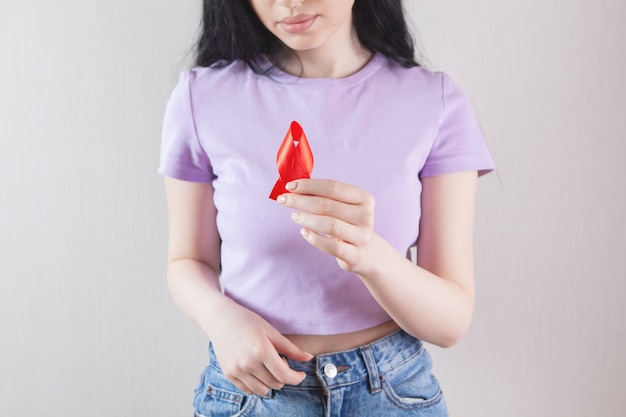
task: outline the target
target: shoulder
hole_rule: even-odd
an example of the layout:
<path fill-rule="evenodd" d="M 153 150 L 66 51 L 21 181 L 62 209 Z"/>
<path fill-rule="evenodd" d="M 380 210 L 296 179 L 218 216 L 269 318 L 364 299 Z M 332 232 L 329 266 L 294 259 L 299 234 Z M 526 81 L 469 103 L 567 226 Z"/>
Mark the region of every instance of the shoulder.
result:
<path fill-rule="evenodd" d="M 197 66 L 183 72 L 181 78 L 186 80 L 192 90 L 215 87 L 228 83 L 236 82 L 244 77 L 249 77 L 253 72 L 245 62 L 239 61 L 231 62 L 220 62 L 208 67 L 203 67 Z"/>
<path fill-rule="evenodd" d="M 177 89 L 183 90 L 187 96 L 194 113 L 227 108 L 229 104 L 235 105 L 245 99 L 250 98 L 251 94 L 255 89 L 258 79 L 263 76 L 254 72 L 245 61 L 234 61 L 226 63 L 218 63 L 209 67 L 194 67 L 184 71 L 181 75 Z"/>
<path fill-rule="evenodd" d="M 382 57 L 383 63 L 381 67 L 376 80 L 382 87 L 392 89 L 402 96 L 410 97 L 414 99 L 428 101 L 431 105 L 439 103 L 443 106 L 445 85 L 449 82 L 450 77 L 443 72 L 438 71 L 434 71 L 423 66 L 405 67 L 396 62 L 390 58 Z"/>
<path fill-rule="evenodd" d="M 375 58 L 380 60 L 382 64 L 381 67 L 382 73 L 399 79 L 408 80 L 434 86 L 441 84 L 441 80 L 445 75 L 444 73 L 431 70 L 423 66 L 418 66 L 406 67 L 402 65 L 390 58 L 378 55 Z"/>

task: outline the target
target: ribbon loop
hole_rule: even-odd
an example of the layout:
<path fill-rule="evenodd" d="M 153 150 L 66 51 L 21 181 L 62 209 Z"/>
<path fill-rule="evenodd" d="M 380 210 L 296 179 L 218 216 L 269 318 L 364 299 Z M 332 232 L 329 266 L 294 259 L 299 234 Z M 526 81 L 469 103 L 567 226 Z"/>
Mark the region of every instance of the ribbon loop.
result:
<path fill-rule="evenodd" d="M 314 160 L 312 152 L 305 134 L 300 124 L 293 120 L 279 148 L 276 161 L 279 177 L 270 194 L 269 198 L 276 200 L 279 195 L 288 192 L 285 188 L 286 184 L 291 181 L 302 178 L 310 178 L 312 172 Z"/>

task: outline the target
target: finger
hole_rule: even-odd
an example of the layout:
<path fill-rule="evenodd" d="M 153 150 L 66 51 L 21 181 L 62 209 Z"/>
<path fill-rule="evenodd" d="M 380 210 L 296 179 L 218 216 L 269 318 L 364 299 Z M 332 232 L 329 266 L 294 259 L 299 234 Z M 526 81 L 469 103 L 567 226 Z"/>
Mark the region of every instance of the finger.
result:
<path fill-rule="evenodd" d="M 299 385 L 307 375 L 302 372 L 297 372 L 290 368 L 286 360 L 278 355 L 272 355 L 264 363 L 268 370 L 276 379 L 282 383 L 292 385 Z M 292 342 L 281 334 L 277 332 L 268 336 L 276 351 L 296 361 L 308 361 L 312 359 L 313 355 L 302 351 Z"/>
<path fill-rule="evenodd" d="M 280 387 L 274 389 L 281 389 L 283 385 L 287 384 L 292 385 L 298 385 L 306 378 L 306 374 L 303 372 L 297 372 L 290 368 L 288 362 L 279 356 L 278 355 L 264 364 L 273 378 L 277 380 Z"/>
<path fill-rule="evenodd" d="M 357 247 L 333 236 L 324 236 L 309 229 L 303 228 L 301 231 L 301 235 L 312 245 L 324 252 L 338 259 L 342 268 L 347 270 L 351 270 L 351 266 L 359 263 L 359 252 Z"/>
<path fill-rule="evenodd" d="M 351 204 L 324 197 L 309 195 L 286 194 L 283 199 L 281 198 L 279 202 L 289 207 L 300 211 L 304 211 L 320 215 L 331 216 L 345 221 L 351 223 L 356 223 L 359 219 L 358 213 L 354 210 L 355 206 Z"/>
<path fill-rule="evenodd" d="M 304 212 L 335 218 L 353 225 L 362 225 L 370 227 L 374 224 L 374 212 L 373 207 L 369 207 L 349 204 L 323 197 L 305 195 L 289 194 L 279 195 L 278 202 L 282 205 Z"/>
<path fill-rule="evenodd" d="M 281 334 L 277 332 L 268 335 L 270 341 L 278 353 L 282 354 L 291 359 L 301 362 L 306 362 L 311 360 L 314 356 L 311 354 L 303 351 L 299 348 L 290 340 Z"/>
<path fill-rule="evenodd" d="M 249 375 L 240 379 L 234 378 L 231 380 L 238 389 L 244 393 L 248 395 L 256 394 L 262 396 L 264 396 L 268 394 L 271 388 L 252 375 Z"/>
<path fill-rule="evenodd" d="M 286 184 L 286 189 L 291 192 L 296 194 L 317 196 L 324 197 L 349 204 L 362 204 L 367 202 L 371 197 L 369 193 L 365 192 L 362 188 L 332 180 L 318 179 L 300 179 Z"/>
<path fill-rule="evenodd" d="M 332 217 L 316 215 L 305 212 L 295 212 L 290 215 L 295 223 L 308 229 L 314 230 L 318 233 L 330 238 L 332 237 L 357 245 L 364 242 L 364 234 L 361 228 Z"/>
<path fill-rule="evenodd" d="M 235 375 L 227 376 L 240 390 L 248 394 L 253 393 L 260 395 L 266 395 L 270 389 L 278 390 L 282 389 L 286 382 L 280 380 L 281 377 L 276 377 L 273 372 L 268 369 L 264 364 L 260 364 L 253 369 L 251 368 L 241 368 Z M 288 365 L 280 361 L 280 357 L 277 354 L 272 356 L 279 358 L 279 360 L 283 365 L 284 370 L 281 372 L 291 371 Z M 299 381 L 299 377 L 291 379 L 294 380 Z M 279 376 L 282 373 L 278 372 Z"/>

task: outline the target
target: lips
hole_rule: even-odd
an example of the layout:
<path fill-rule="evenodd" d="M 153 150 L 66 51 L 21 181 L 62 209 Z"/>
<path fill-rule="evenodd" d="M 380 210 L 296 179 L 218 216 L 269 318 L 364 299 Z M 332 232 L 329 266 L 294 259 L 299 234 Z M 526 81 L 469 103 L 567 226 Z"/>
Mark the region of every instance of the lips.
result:
<path fill-rule="evenodd" d="M 317 15 L 296 15 L 298 16 L 289 17 L 282 20 L 279 23 L 283 30 L 290 33 L 300 33 L 304 32 L 310 28 L 315 22 L 317 18 Z"/>

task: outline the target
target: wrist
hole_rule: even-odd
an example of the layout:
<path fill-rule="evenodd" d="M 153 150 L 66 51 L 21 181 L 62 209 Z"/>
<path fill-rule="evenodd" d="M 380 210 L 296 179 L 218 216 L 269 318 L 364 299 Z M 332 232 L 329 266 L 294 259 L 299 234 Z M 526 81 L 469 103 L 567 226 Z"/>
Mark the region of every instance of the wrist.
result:
<path fill-rule="evenodd" d="M 374 281 L 379 279 L 383 276 L 388 274 L 388 261 L 395 251 L 395 249 L 385 240 L 375 233 L 372 238 L 372 242 L 370 244 L 371 248 L 369 252 L 368 260 L 365 268 L 356 274 L 364 281 Z M 390 255 L 390 250 L 393 251 Z"/>
<path fill-rule="evenodd" d="M 215 332 L 216 326 L 220 325 L 221 317 L 224 317 L 226 311 L 236 303 L 220 291 L 211 294 L 204 301 L 204 307 L 199 319 L 198 325 L 211 339 L 211 335 Z"/>

